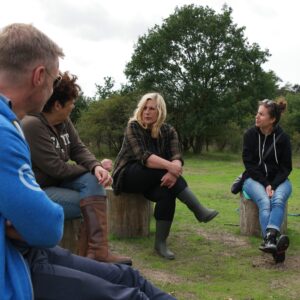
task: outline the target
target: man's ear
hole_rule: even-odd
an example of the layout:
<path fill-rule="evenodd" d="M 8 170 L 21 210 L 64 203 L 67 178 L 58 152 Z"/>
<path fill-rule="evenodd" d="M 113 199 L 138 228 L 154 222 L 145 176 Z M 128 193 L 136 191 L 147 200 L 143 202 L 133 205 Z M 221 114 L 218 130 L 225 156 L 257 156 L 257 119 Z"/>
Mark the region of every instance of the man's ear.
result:
<path fill-rule="evenodd" d="M 44 83 L 46 74 L 46 70 L 44 66 L 37 66 L 33 71 L 32 84 L 35 86 L 40 86 Z"/>

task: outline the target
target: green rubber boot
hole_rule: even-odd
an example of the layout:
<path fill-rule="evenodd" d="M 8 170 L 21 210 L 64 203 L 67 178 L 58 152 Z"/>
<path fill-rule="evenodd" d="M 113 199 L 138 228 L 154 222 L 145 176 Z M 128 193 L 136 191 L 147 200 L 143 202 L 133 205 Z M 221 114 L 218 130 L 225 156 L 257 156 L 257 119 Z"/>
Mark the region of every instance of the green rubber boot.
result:
<path fill-rule="evenodd" d="M 215 217 L 218 215 L 218 211 L 204 207 L 199 201 L 192 191 L 187 187 L 182 191 L 182 192 L 177 195 L 177 198 L 185 204 L 194 214 L 196 218 L 199 222 L 203 222 L 206 223 L 210 221 Z"/>
<path fill-rule="evenodd" d="M 166 241 L 169 235 L 170 230 L 172 223 L 173 222 L 161 220 L 157 220 L 156 223 L 155 245 L 155 249 L 159 255 L 167 259 L 172 260 L 176 257 L 175 256 L 173 252 L 172 252 L 167 248 Z"/>

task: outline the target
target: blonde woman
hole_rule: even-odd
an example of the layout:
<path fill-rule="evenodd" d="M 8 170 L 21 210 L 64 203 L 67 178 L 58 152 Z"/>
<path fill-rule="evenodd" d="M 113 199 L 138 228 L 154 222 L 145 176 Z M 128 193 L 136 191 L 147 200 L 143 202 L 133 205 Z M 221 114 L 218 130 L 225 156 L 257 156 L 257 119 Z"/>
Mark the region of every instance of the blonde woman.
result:
<path fill-rule="evenodd" d="M 166 118 L 166 105 L 162 96 L 157 93 L 148 93 L 142 97 L 133 115 L 130 119 L 126 129 L 122 147 L 117 157 L 114 168 L 113 175 L 114 182 L 113 187 L 116 194 L 123 192 L 136 193 L 142 193 L 148 200 L 156 202 L 154 213 L 156 223 L 155 250 L 163 257 L 169 259 L 174 259 L 175 255 L 167 248 L 166 241 L 168 237 L 174 216 L 175 208 L 175 200 L 177 198 L 187 205 L 199 222 L 207 222 L 213 219 L 219 212 L 203 207 L 188 186 L 182 175 L 183 169 L 182 170 L 183 161 L 179 146 L 178 136 L 174 128 L 164 122 Z"/>

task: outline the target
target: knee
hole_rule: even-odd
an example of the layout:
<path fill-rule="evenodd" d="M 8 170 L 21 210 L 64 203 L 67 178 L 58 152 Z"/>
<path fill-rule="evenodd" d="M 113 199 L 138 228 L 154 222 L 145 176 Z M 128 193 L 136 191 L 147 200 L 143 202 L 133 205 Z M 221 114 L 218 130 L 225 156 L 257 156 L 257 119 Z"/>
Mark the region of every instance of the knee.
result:
<path fill-rule="evenodd" d="M 270 211 L 271 209 L 271 202 L 269 197 L 267 196 L 261 196 L 254 199 L 253 199 L 256 203 L 260 211 Z"/>
<path fill-rule="evenodd" d="M 95 176 L 92 174 L 88 172 L 86 173 L 85 174 L 81 176 L 80 181 L 81 181 L 83 185 L 88 186 L 92 186 L 98 183 L 96 176 Z"/>
<path fill-rule="evenodd" d="M 273 199 L 274 202 L 283 203 L 285 204 L 287 202 L 288 198 L 290 195 L 291 191 L 276 191 L 274 196 Z"/>
<path fill-rule="evenodd" d="M 272 206 L 275 207 L 273 206 L 281 207 L 285 207 L 287 200 L 287 199 L 286 195 L 282 194 L 277 194 L 272 200 Z"/>
<path fill-rule="evenodd" d="M 87 173 L 83 175 L 82 182 L 82 191 L 85 195 L 85 197 L 95 195 L 100 195 L 105 196 L 106 194 L 105 188 L 100 184 L 99 183 L 96 177 L 90 173 Z"/>
<path fill-rule="evenodd" d="M 176 196 L 174 196 L 170 193 L 164 193 L 163 196 L 158 198 L 157 201 L 161 206 L 171 208 L 169 209 L 173 209 L 173 207 L 175 207 L 176 200 Z"/>

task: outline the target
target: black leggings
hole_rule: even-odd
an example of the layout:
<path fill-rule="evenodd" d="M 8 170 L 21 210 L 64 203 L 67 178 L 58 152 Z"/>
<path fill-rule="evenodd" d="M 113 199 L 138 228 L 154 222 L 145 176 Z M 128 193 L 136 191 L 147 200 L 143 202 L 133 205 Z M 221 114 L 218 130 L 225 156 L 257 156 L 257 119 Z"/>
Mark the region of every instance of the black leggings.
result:
<path fill-rule="evenodd" d="M 154 169 L 148 168 L 138 163 L 132 163 L 126 167 L 125 174 L 123 174 L 123 192 L 132 193 L 141 193 L 148 199 L 156 203 L 154 212 L 154 216 L 156 220 L 174 221 L 173 220 L 175 209 L 175 204 L 176 196 L 186 188 L 187 184 L 184 178 L 180 176 L 177 180 L 175 184 L 172 188 L 162 187 L 160 186 L 162 177 L 168 172 L 166 170 Z"/>

